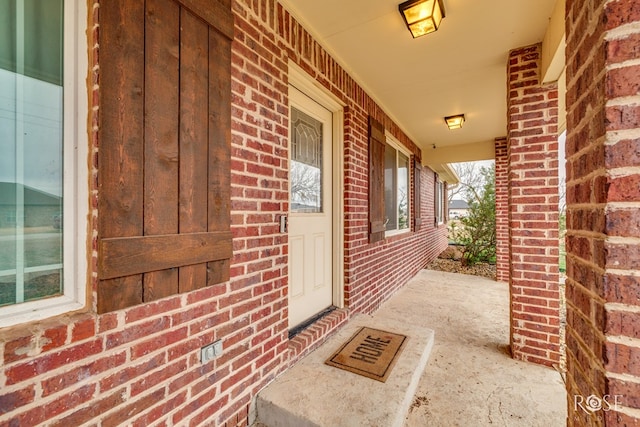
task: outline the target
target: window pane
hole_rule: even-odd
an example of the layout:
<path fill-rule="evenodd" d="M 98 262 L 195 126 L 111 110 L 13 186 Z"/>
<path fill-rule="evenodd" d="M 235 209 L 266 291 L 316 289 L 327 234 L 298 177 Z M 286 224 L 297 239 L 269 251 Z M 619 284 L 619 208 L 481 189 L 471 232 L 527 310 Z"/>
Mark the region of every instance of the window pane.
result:
<path fill-rule="evenodd" d="M 444 212 L 444 196 L 445 198 L 444 189 L 444 184 L 438 180 L 435 186 L 435 197 L 434 201 L 435 211 L 435 218 L 437 223 L 442 223 L 445 217 Z"/>
<path fill-rule="evenodd" d="M 400 152 L 398 152 L 398 220 L 398 229 L 405 229 L 409 227 L 409 196 L 408 198 L 409 190 L 409 158 Z"/>
<path fill-rule="evenodd" d="M 396 193 L 397 183 L 397 163 L 396 155 L 397 151 L 392 147 L 385 145 L 385 175 L 384 179 L 385 187 L 385 202 L 386 230 L 397 230 L 397 217 L 398 209 Z"/>
<path fill-rule="evenodd" d="M 18 1 L 0 0 L 0 153 L 0 270 L 0 306 L 57 295 L 62 292 L 62 231 L 63 227 L 62 208 L 63 201 L 62 162 L 63 139 L 62 134 L 63 115 L 62 60 L 62 0 L 38 1 L 34 0 Z"/>
<path fill-rule="evenodd" d="M 291 212 L 323 212 L 322 191 L 322 178 L 323 168 L 322 159 L 323 147 L 322 143 L 323 135 L 322 123 L 310 116 L 292 107 L 292 137 L 290 178 L 291 184 Z"/>
<path fill-rule="evenodd" d="M 63 0 L 0 0 L 0 68 L 52 83 L 58 86 L 62 85 L 62 57 L 61 53 L 63 40 Z"/>

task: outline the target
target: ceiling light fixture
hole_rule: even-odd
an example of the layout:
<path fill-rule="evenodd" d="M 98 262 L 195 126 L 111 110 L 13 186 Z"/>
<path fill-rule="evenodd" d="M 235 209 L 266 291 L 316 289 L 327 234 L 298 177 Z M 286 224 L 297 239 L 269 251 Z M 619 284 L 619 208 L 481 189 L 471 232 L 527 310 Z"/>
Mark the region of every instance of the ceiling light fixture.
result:
<path fill-rule="evenodd" d="M 448 116 L 444 118 L 445 122 L 450 130 L 458 129 L 462 128 L 464 121 L 465 123 L 465 118 L 464 114 L 457 114 L 459 115 Z"/>
<path fill-rule="evenodd" d="M 399 10 L 409 30 L 414 38 L 422 36 L 435 31 L 439 28 L 441 21 L 445 15 L 442 0 L 409 0 L 399 5 Z"/>

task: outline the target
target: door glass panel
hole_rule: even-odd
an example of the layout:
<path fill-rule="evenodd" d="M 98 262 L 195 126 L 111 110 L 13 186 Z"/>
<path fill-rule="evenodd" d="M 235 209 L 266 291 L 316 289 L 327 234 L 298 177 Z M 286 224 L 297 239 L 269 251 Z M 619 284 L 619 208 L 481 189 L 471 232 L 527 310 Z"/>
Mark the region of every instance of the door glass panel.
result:
<path fill-rule="evenodd" d="M 292 107 L 292 122 L 291 136 L 292 140 L 290 173 L 291 191 L 291 211 L 311 213 L 323 212 L 323 192 L 322 188 L 323 170 L 322 156 L 323 150 L 323 126 L 321 122 L 306 114 Z"/>

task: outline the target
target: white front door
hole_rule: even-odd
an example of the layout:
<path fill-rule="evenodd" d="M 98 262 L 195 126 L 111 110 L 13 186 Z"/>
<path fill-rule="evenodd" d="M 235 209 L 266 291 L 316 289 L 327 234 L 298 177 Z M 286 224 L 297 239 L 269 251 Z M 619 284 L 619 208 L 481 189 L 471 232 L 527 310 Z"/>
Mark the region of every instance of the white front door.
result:
<path fill-rule="evenodd" d="M 289 249 L 289 329 L 299 325 L 331 305 L 333 301 L 333 277 L 332 256 L 333 241 L 332 223 L 333 215 L 332 198 L 332 113 L 293 87 L 290 91 L 290 180 Z"/>

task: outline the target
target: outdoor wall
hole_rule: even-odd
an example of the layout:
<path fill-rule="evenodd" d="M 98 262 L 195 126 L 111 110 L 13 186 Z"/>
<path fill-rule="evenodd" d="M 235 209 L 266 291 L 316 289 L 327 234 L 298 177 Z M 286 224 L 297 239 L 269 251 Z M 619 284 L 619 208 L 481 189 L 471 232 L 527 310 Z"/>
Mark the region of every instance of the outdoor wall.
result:
<path fill-rule="evenodd" d="M 100 159 L 98 132 L 99 98 L 108 95 L 100 92 L 99 34 L 100 0 L 89 1 L 88 33 L 90 50 L 89 99 L 91 103 L 91 134 L 86 142 L 91 148 L 91 191 L 90 214 L 94 234 L 87 246 L 91 269 L 88 275 L 91 299 L 86 311 L 0 330 L 0 425 L 35 425 L 46 422 L 54 427 L 84 424 L 147 426 L 153 424 L 247 426 L 250 402 L 259 390 L 308 350 L 319 343 L 355 313 L 372 313 L 446 246 L 446 226 L 434 226 L 434 173 L 425 167 L 422 174 L 422 229 L 372 244 L 368 244 L 368 115 L 372 115 L 416 156 L 421 153 L 384 112 L 275 0 L 238 0 L 231 2 L 235 18 L 235 38 L 232 49 L 232 206 L 233 255 L 230 281 L 103 315 L 96 315 L 97 251 L 97 218 L 110 213 L 97 211 L 98 186 L 96 180 Z M 288 213 L 288 64 L 291 59 L 345 105 L 344 141 L 344 286 L 346 309 L 338 310 L 295 339 L 289 341 L 287 324 L 288 248 L 286 234 L 279 233 L 278 216 Z M 224 354 L 208 363 L 199 363 L 200 347 L 218 339 L 223 340 Z"/>
<path fill-rule="evenodd" d="M 566 0 L 567 54 L 567 283 L 567 393 L 570 426 L 638 426 L 640 421 L 640 282 L 638 278 L 640 246 L 640 209 L 640 181 L 638 147 L 640 140 L 640 50 L 640 7 L 638 1 L 624 0 Z"/>
<path fill-rule="evenodd" d="M 508 192 L 511 320 L 511 350 L 514 358 L 547 365 L 557 364 L 560 360 L 560 319 L 558 213 L 558 144 L 557 139 L 558 93 L 556 84 L 540 85 L 541 45 L 534 45 L 511 51 L 507 68 L 508 82 Z"/>

